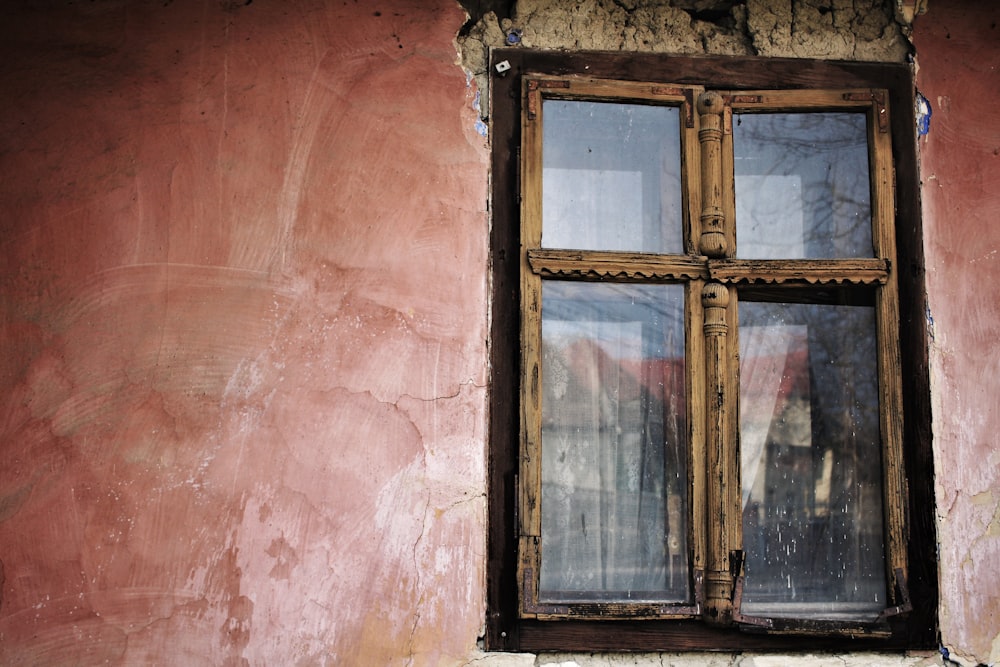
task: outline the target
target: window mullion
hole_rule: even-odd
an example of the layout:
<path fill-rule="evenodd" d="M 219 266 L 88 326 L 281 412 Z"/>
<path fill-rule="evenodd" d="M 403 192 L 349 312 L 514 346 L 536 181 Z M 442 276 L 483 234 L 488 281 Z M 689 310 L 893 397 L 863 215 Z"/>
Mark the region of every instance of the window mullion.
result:
<path fill-rule="evenodd" d="M 697 102 L 700 124 L 698 135 L 701 148 L 701 199 L 699 251 L 703 255 L 714 258 L 726 257 L 727 249 L 723 207 L 722 172 L 723 98 L 713 90 L 700 94 Z"/>
<path fill-rule="evenodd" d="M 713 624 L 728 625 L 732 622 L 735 570 L 741 548 L 741 519 L 739 509 L 739 481 L 735 429 L 736 400 L 738 387 L 735 381 L 733 337 L 735 318 L 735 299 L 731 298 L 731 288 L 719 282 L 707 282 L 702 289 L 704 352 L 704 382 L 705 446 L 706 558 L 704 576 L 704 619 Z M 715 258 L 726 257 L 732 250 L 732 243 L 727 243 L 728 229 L 732 222 L 726 215 L 728 186 L 723 166 L 732 162 L 723 155 L 724 101 L 719 93 L 708 91 L 698 98 L 701 169 L 701 201 L 699 250 L 702 255 Z"/>
<path fill-rule="evenodd" d="M 728 625 L 732 621 L 734 585 L 741 547 L 741 519 L 739 509 L 739 488 L 734 429 L 737 391 L 733 362 L 731 334 L 735 333 L 732 324 L 735 302 L 730 297 L 730 288 L 720 283 L 710 282 L 704 285 L 701 296 L 704 316 L 703 328 L 705 344 L 705 411 L 707 420 L 705 432 L 706 470 L 707 558 L 705 580 L 704 616 L 709 623 Z"/>

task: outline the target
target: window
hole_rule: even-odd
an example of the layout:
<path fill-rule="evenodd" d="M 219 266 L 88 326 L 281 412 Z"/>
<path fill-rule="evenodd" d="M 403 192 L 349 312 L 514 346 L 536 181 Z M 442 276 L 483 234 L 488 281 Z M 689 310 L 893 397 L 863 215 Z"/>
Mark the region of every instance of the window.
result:
<path fill-rule="evenodd" d="M 911 84 L 905 67 L 739 59 L 537 54 L 505 49 L 494 56 L 512 66 L 493 89 L 494 197 L 489 619 L 487 645 L 501 649 L 651 649 L 843 646 L 854 640 L 866 648 L 932 646 L 935 636 L 932 546 L 924 362 L 900 353 L 923 340 L 920 328 L 901 337 L 901 322 L 923 295 L 900 275 L 896 235 L 910 266 L 919 266 L 913 159 Z"/>

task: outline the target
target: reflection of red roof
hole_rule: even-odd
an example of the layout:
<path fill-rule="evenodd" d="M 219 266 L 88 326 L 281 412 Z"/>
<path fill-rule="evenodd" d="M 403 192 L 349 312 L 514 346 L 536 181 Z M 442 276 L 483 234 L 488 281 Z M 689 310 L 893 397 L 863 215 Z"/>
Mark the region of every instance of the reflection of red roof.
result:
<path fill-rule="evenodd" d="M 598 342 L 591 339 L 579 339 L 564 348 L 561 357 L 573 384 L 581 390 L 594 394 L 602 387 L 607 391 L 613 391 L 621 401 L 638 400 L 644 393 L 648 399 L 669 402 L 676 408 L 682 408 L 684 404 L 685 386 L 685 361 L 684 357 L 635 359 L 615 359 Z"/>
<path fill-rule="evenodd" d="M 683 413 L 686 403 L 685 361 L 684 357 L 635 359 L 616 359 L 596 341 L 589 339 L 579 339 L 562 348 L 558 361 L 553 360 L 552 350 L 546 348 L 546 358 L 551 363 L 561 363 L 565 368 L 569 390 L 562 408 L 571 409 L 569 401 L 580 401 L 588 404 L 602 389 L 614 395 L 618 401 L 624 402 L 645 399 L 662 402 L 670 411 Z M 776 413 L 781 411 L 789 396 L 809 396 L 808 348 L 801 346 L 795 346 L 781 357 L 753 357 L 753 362 L 781 370 L 781 379 L 777 391 Z M 590 409 L 582 405 L 578 409 Z"/>
<path fill-rule="evenodd" d="M 808 349 L 802 346 L 796 346 L 783 357 L 784 368 L 778 394 L 780 400 L 792 395 L 808 395 L 809 387 Z M 779 364 L 782 360 L 777 360 Z"/>

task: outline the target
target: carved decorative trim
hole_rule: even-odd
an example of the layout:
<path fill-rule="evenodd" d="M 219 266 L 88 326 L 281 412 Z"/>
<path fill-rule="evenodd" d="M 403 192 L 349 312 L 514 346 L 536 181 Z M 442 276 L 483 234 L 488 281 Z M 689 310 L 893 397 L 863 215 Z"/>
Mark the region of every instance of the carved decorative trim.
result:
<path fill-rule="evenodd" d="M 708 278 L 708 270 L 704 258 L 693 257 L 589 251 L 532 249 L 527 251 L 528 262 L 533 272 L 543 277 L 579 279 L 606 279 L 611 278 L 627 280 L 660 281 L 702 279 Z"/>
<path fill-rule="evenodd" d="M 879 285 L 887 283 L 890 265 L 887 259 L 836 260 L 748 260 L 724 259 L 720 260 L 708 260 L 708 272 L 711 279 L 725 283 L 808 284 L 812 285 L 843 284 Z"/>
<path fill-rule="evenodd" d="M 806 260 L 766 260 L 710 259 L 694 256 L 671 256 L 634 253 L 545 249 L 529 249 L 527 253 L 529 265 L 535 274 L 549 278 L 588 279 L 606 279 L 658 281 L 709 279 L 728 284 L 789 284 L 832 285 L 840 284 L 881 285 L 887 282 L 891 263 L 885 259 Z"/>

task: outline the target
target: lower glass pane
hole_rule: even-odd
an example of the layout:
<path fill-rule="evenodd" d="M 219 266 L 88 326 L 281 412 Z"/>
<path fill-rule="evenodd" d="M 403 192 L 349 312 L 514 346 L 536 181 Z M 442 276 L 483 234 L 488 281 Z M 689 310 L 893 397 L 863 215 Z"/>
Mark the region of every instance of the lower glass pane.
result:
<path fill-rule="evenodd" d="M 883 535 L 882 481 L 875 316 L 872 306 L 739 302 L 740 345 L 740 438 L 745 566 L 743 614 L 792 618 L 871 620 L 886 607 Z"/>
<path fill-rule="evenodd" d="M 687 528 L 686 417 L 684 347 L 684 295 L 682 286 L 608 284 L 544 281 L 542 293 L 542 522 L 539 600 L 546 602 L 600 602 L 685 601 L 689 599 Z"/>

